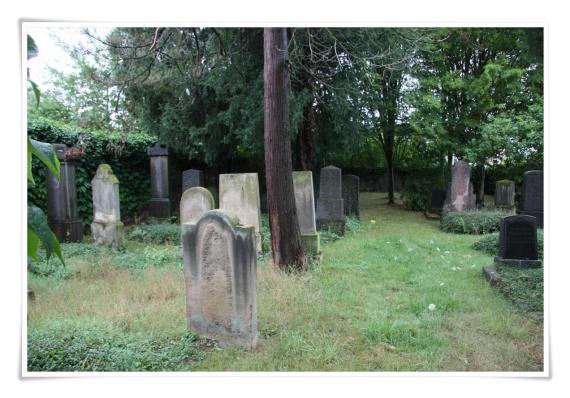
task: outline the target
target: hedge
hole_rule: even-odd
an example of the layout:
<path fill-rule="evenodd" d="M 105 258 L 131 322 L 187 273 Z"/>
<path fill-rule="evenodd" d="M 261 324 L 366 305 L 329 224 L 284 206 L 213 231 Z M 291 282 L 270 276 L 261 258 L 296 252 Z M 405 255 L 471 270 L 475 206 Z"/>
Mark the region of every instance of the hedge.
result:
<path fill-rule="evenodd" d="M 500 219 L 508 215 L 503 212 L 497 211 L 467 211 L 463 212 L 451 212 L 441 218 L 441 229 L 445 232 L 464 234 L 485 234 L 500 231 Z"/>
<path fill-rule="evenodd" d="M 150 197 L 150 164 L 146 149 L 156 142 L 157 138 L 146 134 L 138 133 L 129 133 L 124 144 L 120 146 L 121 138 L 120 133 L 103 131 L 87 131 L 77 127 L 65 125 L 42 117 L 29 117 L 27 128 L 29 137 L 48 143 L 63 143 L 71 147 L 77 144 L 85 150 L 84 155 L 76 160 L 76 177 L 78 204 L 80 216 L 85 224 L 89 224 L 93 218 L 91 181 L 99 164 L 108 162 L 120 182 L 120 190 L 121 212 L 122 218 L 138 215 L 148 204 Z M 45 168 L 34 158 L 33 169 L 36 185 L 32 186 L 28 185 L 28 203 L 33 204 L 46 211 L 47 207 Z"/>

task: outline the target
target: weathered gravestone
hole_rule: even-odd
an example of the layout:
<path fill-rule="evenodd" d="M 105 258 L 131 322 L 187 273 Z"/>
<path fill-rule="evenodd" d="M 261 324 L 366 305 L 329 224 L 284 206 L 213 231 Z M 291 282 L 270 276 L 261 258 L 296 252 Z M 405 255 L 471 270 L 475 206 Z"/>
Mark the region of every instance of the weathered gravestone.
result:
<path fill-rule="evenodd" d="M 523 215 L 513 215 L 511 216 L 503 217 L 500 224 L 499 247 L 499 254 L 495 259 L 496 263 L 520 267 L 540 267 L 542 262 L 538 260 L 537 231 L 536 218 L 531 216 Z"/>
<path fill-rule="evenodd" d="M 342 175 L 342 189 L 344 205 L 344 211 L 346 216 L 354 216 L 360 219 L 359 206 L 359 194 L 360 178 L 355 175 Z"/>
<path fill-rule="evenodd" d="M 451 183 L 448 189 L 448 194 L 443 209 L 443 213 L 445 214 L 456 211 L 458 212 L 472 209 L 474 206 L 474 198 L 473 189 L 470 185 L 470 176 L 471 168 L 469 164 L 463 161 L 457 161 L 451 168 L 452 178 Z"/>
<path fill-rule="evenodd" d="M 168 148 L 165 146 L 158 143 L 148 149 L 148 154 L 150 158 L 150 162 L 151 174 L 150 178 L 151 182 L 151 199 L 149 203 L 149 215 L 158 218 L 167 218 L 171 216 L 171 208 L 168 163 Z"/>
<path fill-rule="evenodd" d="M 202 187 L 193 187 L 184 191 L 180 203 L 180 220 L 181 224 L 190 223 L 195 223 L 207 212 L 215 208 L 214 196 L 206 189 Z"/>
<path fill-rule="evenodd" d="M 500 180 L 496 182 L 495 195 L 495 208 L 503 211 L 510 212 L 514 211 L 515 205 L 515 182 L 508 180 Z"/>
<path fill-rule="evenodd" d="M 520 214 L 536 217 L 538 227 L 543 228 L 543 172 L 539 170 L 532 171 L 529 171 L 524 174 L 523 187 Z"/>
<path fill-rule="evenodd" d="M 101 164 L 98 168 L 96 174 L 92 180 L 92 190 L 94 219 L 91 225 L 92 236 L 96 245 L 101 245 L 108 246 L 116 250 L 123 248 L 123 224 L 120 219 L 120 208 L 119 181 L 108 164 Z"/>
<path fill-rule="evenodd" d="M 249 347 L 255 346 L 257 338 L 256 275 L 255 229 L 252 225 L 244 226 L 240 225 L 237 216 L 229 212 L 221 210 L 208 211 L 192 228 L 182 228 L 183 254 L 187 309 L 187 322 L 188 328 L 202 335 L 219 340 L 222 345 L 239 345 Z"/>
<path fill-rule="evenodd" d="M 189 169 L 184 171 L 183 170 L 182 181 L 182 192 L 184 192 L 188 189 L 194 187 L 204 187 L 203 173 L 201 170 L 193 169 Z"/>
<path fill-rule="evenodd" d="M 446 197 L 446 191 L 442 190 L 432 190 L 431 193 L 431 211 L 435 213 L 441 213 Z"/>
<path fill-rule="evenodd" d="M 48 222 L 52 230 L 60 242 L 81 242 L 83 238 L 83 224 L 79 216 L 79 212 L 77 198 L 75 169 L 75 162 L 66 159 L 65 154 L 68 148 L 65 144 L 53 144 L 53 148 L 60 163 L 60 175 L 59 179 L 48 169 L 46 173 L 47 185 L 47 212 Z"/>
<path fill-rule="evenodd" d="M 255 232 L 256 236 L 255 245 L 257 251 L 261 251 L 262 247 L 261 234 L 261 225 L 260 198 L 258 177 L 258 173 L 241 173 L 237 174 L 221 174 L 219 182 L 219 198 L 220 208 L 235 213 L 243 225 L 251 225 L 255 227 Z"/>
<path fill-rule="evenodd" d="M 313 184 L 312 171 L 297 171 L 293 173 L 293 181 L 296 206 L 298 221 L 300 229 L 302 242 L 306 251 L 312 255 L 316 255 L 320 253 L 320 237 L 316 230 L 315 208 Z"/>
<path fill-rule="evenodd" d="M 346 224 L 344 210 L 344 202 L 342 196 L 342 182 L 341 169 L 331 165 L 321 169 L 320 180 L 319 197 L 317 203 L 317 217 L 316 215 L 317 227 L 320 230 L 329 230 L 339 235 L 344 235 Z"/>

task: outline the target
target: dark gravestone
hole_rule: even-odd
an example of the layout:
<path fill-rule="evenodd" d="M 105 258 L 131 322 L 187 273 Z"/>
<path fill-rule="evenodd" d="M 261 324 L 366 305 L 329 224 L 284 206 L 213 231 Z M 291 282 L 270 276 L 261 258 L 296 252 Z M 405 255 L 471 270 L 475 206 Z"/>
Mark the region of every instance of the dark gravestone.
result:
<path fill-rule="evenodd" d="M 322 230 L 330 230 L 339 235 L 344 235 L 345 229 L 345 225 L 344 202 L 342 198 L 342 180 L 341 169 L 334 166 L 328 166 L 321 169 L 320 176 L 320 182 L 319 197 L 317 201 L 317 216 L 316 214 L 317 229 Z"/>
<path fill-rule="evenodd" d="M 79 212 L 77 198 L 75 169 L 75 162 L 66 160 L 65 155 L 68 148 L 65 144 L 53 144 L 54 149 L 60 162 L 60 175 L 59 179 L 48 170 L 46 174 L 47 182 L 47 208 L 48 222 L 52 230 L 60 242 L 81 242 L 83 238 L 83 224 L 79 216 Z"/>
<path fill-rule="evenodd" d="M 541 263 L 538 259 L 537 232 L 536 218 L 531 216 L 523 215 L 514 215 L 505 217 L 501 219 L 499 241 L 499 254 L 495 259 L 497 263 L 508 265 L 523 267 L 540 267 Z"/>
<path fill-rule="evenodd" d="M 151 217 L 162 218 L 168 218 L 171 214 L 171 209 L 168 166 L 168 147 L 156 143 L 154 146 L 148 149 L 148 154 L 150 158 L 151 174 L 151 199 L 149 203 L 149 214 Z"/>
<path fill-rule="evenodd" d="M 344 205 L 344 209 L 345 215 L 350 216 L 354 216 L 360 219 L 359 206 L 359 194 L 360 178 L 355 175 L 342 175 L 342 189 Z"/>
<path fill-rule="evenodd" d="M 538 227 L 543 228 L 543 172 L 539 170 L 535 170 L 533 171 L 529 171 L 525 173 L 523 183 L 523 188 L 520 214 L 536 217 Z"/>
<path fill-rule="evenodd" d="M 192 169 L 187 170 L 183 171 L 182 180 L 182 192 L 183 192 L 190 188 L 195 187 L 204 187 L 203 174 L 202 170 Z"/>
<path fill-rule="evenodd" d="M 495 195 L 495 207 L 500 210 L 509 211 L 513 211 L 515 204 L 515 185 L 513 181 L 507 180 L 501 180 L 496 182 Z"/>
<path fill-rule="evenodd" d="M 442 209 L 445 201 L 447 192 L 443 190 L 432 190 L 431 195 L 431 207 L 432 211 L 439 212 L 441 212 Z"/>

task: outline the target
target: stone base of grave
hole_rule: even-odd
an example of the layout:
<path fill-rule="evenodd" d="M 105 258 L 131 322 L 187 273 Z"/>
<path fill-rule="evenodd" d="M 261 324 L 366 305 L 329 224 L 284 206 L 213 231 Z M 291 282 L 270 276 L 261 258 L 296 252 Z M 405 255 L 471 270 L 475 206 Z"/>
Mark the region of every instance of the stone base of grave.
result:
<path fill-rule="evenodd" d="M 106 223 L 95 221 L 91 225 L 91 230 L 93 239 L 96 245 L 109 247 L 115 250 L 121 250 L 124 246 L 123 242 L 124 230 L 124 226 L 122 222 L 112 223 Z"/>
<path fill-rule="evenodd" d="M 542 266 L 542 262 L 539 260 L 517 259 L 505 259 L 501 257 L 497 256 L 494 258 L 495 264 L 508 266 L 522 268 L 538 268 Z"/>
<path fill-rule="evenodd" d="M 59 242 L 82 242 L 83 238 L 83 222 L 79 219 L 73 219 L 69 220 L 49 220 L 48 224 L 54 233 L 57 238 Z"/>
<path fill-rule="evenodd" d="M 344 236 L 346 228 L 346 220 L 329 220 L 317 219 L 316 222 L 318 230 L 322 231 L 327 230 L 336 234 L 340 236 Z"/>
<path fill-rule="evenodd" d="M 432 208 L 430 209 L 425 211 L 424 214 L 427 219 L 434 220 L 440 220 L 441 218 L 441 209 L 438 209 Z"/>
<path fill-rule="evenodd" d="M 516 210 L 515 206 L 509 206 L 499 205 L 495 205 L 495 209 L 509 215 L 514 215 L 516 214 Z"/>
<path fill-rule="evenodd" d="M 320 237 L 319 233 L 307 233 L 305 234 L 301 234 L 301 241 L 304 249 L 307 254 L 314 256 L 320 254 Z"/>
<path fill-rule="evenodd" d="M 543 228 L 543 212 L 541 211 L 529 211 L 521 210 L 517 213 L 521 215 L 526 215 L 535 217 L 537 221 L 537 227 L 539 228 Z"/>
<path fill-rule="evenodd" d="M 149 205 L 149 216 L 157 218 L 169 218 L 171 215 L 171 203 L 169 199 L 154 198 L 150 200 Z"/>
<path fill-rule="evenodd" d="M 500 284 L 501 280 L 501 277 L 493 266 L 482 267 L 482 271 L 485 278 L 492 286 L 496 286 Z"/>

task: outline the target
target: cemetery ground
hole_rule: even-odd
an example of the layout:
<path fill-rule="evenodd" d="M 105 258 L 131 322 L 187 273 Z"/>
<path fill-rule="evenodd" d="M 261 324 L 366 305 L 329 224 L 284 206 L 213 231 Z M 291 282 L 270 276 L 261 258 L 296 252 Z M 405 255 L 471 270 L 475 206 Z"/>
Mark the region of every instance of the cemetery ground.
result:
<path fill-rule="evenodd" d="M 28 283 L 35 293 L 35 299 L 28 302 L 28 370 L 67 371 L 435 371 L 541 371 L 543 367 L 543 323 L 514 304 L 484 280 L 480 268 L 492 264 L 492 256 L 473 249 L 472 245 L 480 236 L 451 234 L 440 231 L 438 221 L 427 220 L 422 213 L 407 211 L 398 206 L 387 206 L 384 193 L 361 193 L 361 223 L 350 222 L 346 237 L 322 236 L 323 261 L 303 274 L 285 274 L 270 265 L 270 253 L 257 259 L 258 344 L 255 349 L 232 348 L 220 349 L 211 341 L 199 338 L 186 330 L 185 298 L 181 248 L 176 240 L 161 244 L 144 243 L 126 239 L 126 252 L 115 252 L 86 243 L 64 245 L 67 267 L 45 277 L 28 272 Z"/>

